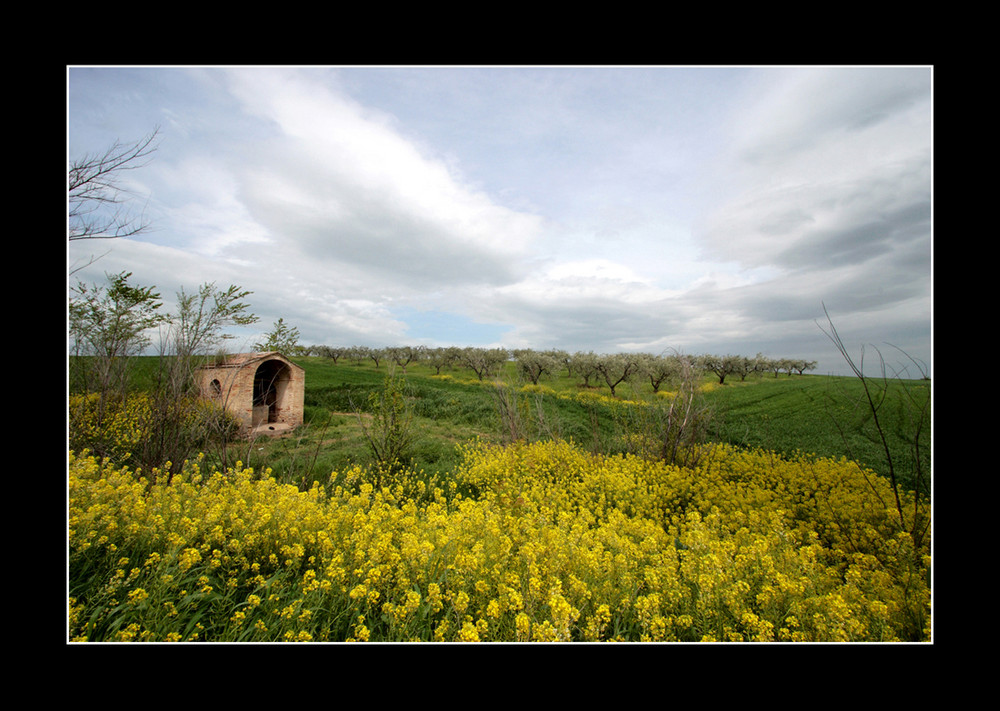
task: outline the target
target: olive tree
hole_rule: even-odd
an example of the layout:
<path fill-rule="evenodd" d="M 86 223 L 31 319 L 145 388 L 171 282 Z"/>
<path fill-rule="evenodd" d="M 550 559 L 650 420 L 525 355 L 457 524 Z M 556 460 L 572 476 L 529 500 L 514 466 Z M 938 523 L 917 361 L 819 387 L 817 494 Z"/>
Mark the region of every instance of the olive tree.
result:
<path fill-rule="evenodd" d="M 395 346 L 384 349 L 388 358 L 401 368 L 403 373 L 406 374 L 406 366 L 413 362 L 418 361 L 424 350 L 421 346 Z"/>
<path fill-rule="evenodd" d="M 769 358 L 767 364 L 767 368 L 769 372 L 773 373 L 774 377 L 777 378 L 785 368 L 785 359 L 781 358 Z"/>
<path fill-rule="evenodd" d="M 435 369 L 435 374 L 440 375 L 442 368 L 453 366 L 461 360 L 461 349 L 457 347 L 451 346 L 428 349 L 425 354 L 425 358 L 428 364 Z"/>
<path fill-rule="evenodd" d="M 365 346 L 354 345 L 347 348 L 344 355 L 351 360 L 357 365 L 363 364 L 368 358 L 369 347 Z"/>
<path fill-rule="evenodd" d="M 567 375 L 572 375 L 571 365 L 572 357 L 567 351 L 559 349 L 547 349 L 544 353 L 555 360 L 557 370 L 564 368 L 567 368 Z"/>
<path fill-rule="evenodd" d="M 725 378 L 729 375 L 739 373 L 743 365 L 743 356 L 730 355 L 722 356 L 707 354 L 699 357 L 698 364 L 702 369 L 712 373 L 719 379 L 719 385 L 724 384 Z"/>
<path fill-rule="evenodd" d="M 755 374 L 762 374 L 769 370 L 770 359 L 766 357 L 763 353 L 758 352 L 753 358 L 749 359 L 751 366 L 751 372 Z"/>
<path fill-rule="evenodd" d="M 461 362 L 474 371 L 480 381 L 498 372 L 499 368 L 508 360 L 509 354 L 507 350 L 502 348 L 485 348 L 469 347 L 462 350 Z"/>
<path fill-rule="evenodd" d="M 608 354 L 598 357 L 596 365 L 596 371 L 610 388 L 612 396 L 616 395 L 615 391 L 617 386 L 635 376 L 639 372 L 640 360 L 638 354 L 619 353 L 615 354 Z"/>
<path fill-rule="evenodd" d="M 795 371 L 800 375 L 804 374 L 805 371 L 815 369 L 817 365 L 817 361 L 795 360 L 792 366 Z"/>
<path fill-rule="evenodd" d="M 346 347 L 333 347 L 324 345 L 316 347 L 316 354 L 333 360 L 336 365 L 341 358 L 350 358 L 350 348 Z"/>
<path fill-rule="evenodd" d="M 552 355 L 530 349 L 516 349 L 513 354 L 520 372 L 534 384 L 537 385 L 541 377 L 546 374 L 553 374 L 560 365 L 559 361 Z"/>
<path fill-rule="evenodd" d="M 366 357 L 374 362 L 376 369 L 378 369 L 382 360 L 386 357 L 386 350 L 383 348 L 365 348 L 364 351 Z"/>
<path fill-rule="evenodd" d="M 676 356 L 669 356 L 645 354 L 639 354 L 639 369 L 643 376 L 649 380 L 654 393 L 659 392 L 659 388 L 664 384 L 674 379 L 680 375 L 682 369 L 680 359 Z"/>
<path fill-rule="evenodd" d="M 584 387 L 590 387 L 590 378 L 598 375 L 597 363 L 600 357 L 592 352 L 578 352 L 574 353 L 570 360 L 569 366 L 576 375 L 583 378 L 583 383 Z"/>
<path fill-rule="evenodd" d="M 736 356 L 735 365 L 733 373 L 739 376 L 741 381 L 745 381 L 748 376 L 755 372 L 755 359 L 744 356 Z"/>

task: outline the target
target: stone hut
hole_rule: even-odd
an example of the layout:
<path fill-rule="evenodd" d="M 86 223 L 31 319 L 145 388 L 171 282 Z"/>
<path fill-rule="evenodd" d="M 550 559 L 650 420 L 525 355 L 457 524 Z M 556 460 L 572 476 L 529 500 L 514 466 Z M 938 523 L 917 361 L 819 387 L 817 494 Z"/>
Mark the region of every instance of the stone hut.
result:
<path fill-rule="evenodd" d="M 220 403 L 235 415 L 248 431 L 276 432 L 290 429 L 302 424 L 304 405 L 304 370 L 276 351 L 229 355 L 220 360 L 197 369 L 196 378 L 202 396 Z"/>

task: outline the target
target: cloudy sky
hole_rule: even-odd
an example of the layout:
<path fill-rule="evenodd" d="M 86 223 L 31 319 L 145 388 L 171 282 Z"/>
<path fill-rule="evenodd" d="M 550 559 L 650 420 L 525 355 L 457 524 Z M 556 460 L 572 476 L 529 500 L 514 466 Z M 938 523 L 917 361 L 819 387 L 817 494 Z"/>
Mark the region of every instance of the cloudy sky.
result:
<path fill-rule="evenodd" d="M 67 161 L 160 131 L 153 161 L 126 176 L 132 207 L 152 221 L 152 231 L 134 239 L 69 242 L 67 261 L 72 281 L 103 283 L 105 273 L 131 271 L 136 285 L 156 285 L 170 308 L 175 292 L 209 282 L 248 288 L 250 306 L 262 321 L 238 336 L 248 345 L 280 318 L 299 329 L 304 344 L 505 346 L 605 353 L 628 351 L 764 355 L 818 360 L 817 374 L 847 372 L 825 333 L 824 303 L 847 346 L 871 363 L 878 347 L 891 366 L 904 362 L 897 347 L 931 367 L 932 277 L 932 69 L 928 67 L 70 67 L 67 71 Z"/>

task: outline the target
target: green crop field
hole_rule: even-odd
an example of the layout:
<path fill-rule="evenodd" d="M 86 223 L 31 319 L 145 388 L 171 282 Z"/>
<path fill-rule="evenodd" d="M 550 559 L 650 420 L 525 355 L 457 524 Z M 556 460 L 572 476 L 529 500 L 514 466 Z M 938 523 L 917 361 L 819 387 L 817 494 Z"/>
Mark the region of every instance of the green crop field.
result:
<path fill-rule="evenodd" d="M 788 453 L 799 451 L 832 457 L 844 456 L 858 461 L 881 473 L 886 473 L 888 464 L 883 446 L 874 425 L 863 387 L 856 378 L 812 375 L 776 378 L 766 377 L 745 383 L 737 382 L 720 387 L 707 396 L 716 408 L 712 434 L 717 440 Z M 913 412 L 930 405 L 930 381 L 903 380 L 890 382 L 884 403 L 879 413 L 895 463 L 904 481 L 911 482 L 916 475 L 915 462 L 919 461 L 923 474 L 930 473 L 931 433 L 927 425 L 918 435 Z"/>
<path fill-rule="evenodd" d="M 875 430 L 862 386 L 855 378 L 817 375 L 764 375 L 717 385 L 713 377 L 705 378 L 702 399 L 711 412 L 710 440 L 783 453 L 803 452 L 819 456 L 852 458 L 880 473 L 887 472 L 886 455 Z M 322 477 L 349 463 L 364 463 L 369 460 L 357 414 L 366 411 L 368 395 L 378 390 L 391 368 L 385 365 L 338 363 L 317 356 L 293 359 L 306 370 L 306 424 L 300 431 L 261 445 L 260 456 L 267 455 L 277 473 L 285 462 L 289 479 Z M 495 397 L 496 381 L 480 382 L 471 370 L 453 369 L 436 376 L 431 368 L 420 364 L 408 367 L 405 380 L 414 415 L 415 441 L 412 464 L 435 473 L 447 471 L 455 462 L 454 444 L 478 437 L 496 439 L 500 425 Z M 544 422 L 536 437 L 550 436 L 571 440 L 586 448 L 608 450 L 615 419 L 608 409 L 582 401 L 581 392 L 610 396 L 607 387 L 581 388 L 577 380 L 564 374 L 541 381 L 538 388 L 524 388 L 511 367 L 499 381 L 521 391 L 522 406 L 542 415 Z M 919 445 L 919 460 L 924 474 L 930 471 L 930 431 L 928 427 L 916 437 L 905 406 L 910 402 L 922 408 L 930 396 L 930 380 L 891 381 L 889 395 L 881 412 L 898 473 L 904 482 L 912 482 L 917 473 L 911 448 L 915 439 Z M 655 402 L 651 388 L 637 384 L 634 388 L 618 392 L 619 398 Z M 308 462 L 308 471 L 291 472 Z"/>
<path fill-rule="evenodd" d="M 405 394 L 412 409 L 414 440 L 410 459 L 414 467 L 437 473 L 447 472 L 457 461 L 456 444 L 479 438 L 495 441 L 502 436 L 497 399 L 497 383 L 513 389 L 535 425 L 531 434 L 534 439 L 553 438 L 571 440 L 592 451 L 614 452 L 616 417 L 605 405 L 611 391 L 592 380 L 589 388 L 565 372 L 542 379 L 537 387 L 527 387 L 510 362 L 498 378 L 480 381 L 472 370 L 463 367 L 445 368 L 438 375 L 432 367 L 418 362 L 407 367 L 405 374 L 393 365 L 314 357 L 293 358 L 305 371 L 305 425 L 290 434 L 243 444 L 242 459 L 248 465 L 270 466 L 278 479 L 308 484 L 352 464 L 370 464 L 371 458 L 362 431 L 362 420 L 369 408 L 368 396 L 379 391 L 390 372 L 405 378 Z M 888 474 L 886 451 L 875 427 L 862 384 L 854 377 L 756 374 L 744 380 L 730 378 L 721 386 L 713 376 L 704 376 L 700 396 L 711 417 L 708 434 L 711 441 L 790 454 L 795 452 L 855 460 L 881 474 Z M 920 472 L 926 482 L 930 472 L 931 432 L 927 424 L 918 434 L 913 413 L 929 405 L 930 380 L 891 380 L 879 414 L 897 475 L 909 489 Z M 617 392 L 618 400 L 658 402 L 648 384 L 637 381 Z M 152 382 L 159 358 L 137 358 L 135 388 L 142 390 Z"/>

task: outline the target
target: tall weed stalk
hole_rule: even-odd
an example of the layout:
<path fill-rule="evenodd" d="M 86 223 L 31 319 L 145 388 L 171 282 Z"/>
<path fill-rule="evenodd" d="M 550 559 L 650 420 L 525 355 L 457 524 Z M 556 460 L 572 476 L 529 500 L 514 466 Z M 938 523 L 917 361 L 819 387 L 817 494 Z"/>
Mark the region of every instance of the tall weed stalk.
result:
<path fill-rule="evenodd" d="M 888 377 L 885 360 L 878 349 L 880 376 L 875 379 L 864 374 L 864 348 L 859 362 L 854 360 L 838 333 L 824 303 L 823 307 L 829 330 L 820 327 L 832 342 L 862 386 L 864 397 L 864 406 L 870 415 L 876 439 L 887 461 L 885 474 L 890 482 L 893 499 L 888 505 L 895 509 L 900 529 L 910 534 L 916 548 L 920 547 L 930 528 L 930 517 L 920 505 L 922 496 L 930 499 L 930 472 L 923 472 L 921 439 L 930 426 L 931 412 L 931 397 L 921 403 L 916 400 L 910 390 L 902 385 L 899 372 L 892 378 Z M 890 403 L 890 394 L 899 396 L 896 402 L 903 411 L 901 420 L 908 429 L 899 433 L 907 444 L 912 461 L 914 474 L 912 481 L 904 482 L 900 472 L 900 461 L 906 454 L 890 443 L 890 434 L 879 415 Z M 905 512 L 903 487 L 907 483 L 912 484 L 914 492 L 912 513 Z M 843 435 L 842 423 L 835 422 Z M 850 456 L 850 449 L 845 435 L 844 440 Z M 921 368 L 924 379 L 928 379 L 926 371 Z"/>
<path fill-rule="evenodd" d="M 371 422 L 366 422 L 360 410 L 354 407 L 364 437 L 368 444 L 379 470 L 393 471 L 404 467 L 409 461 L 415 437 L 413 408 L 407 399 L 405 391 L 405 379 L 393 372 L 387 375 L 381 389 L 371 393 L 368 398 L 368 409 L 371 415 Z"/>
<path fill-rule="evenodd" d="M 553 439 L 561 439 L 562 431 L 558 418 L 546 412 L 543 393 L 531 390 L 536 384 L 527 387 L 522 379 L 512 380 L 498 380 L 493 383 L 491 393 L 498 419 L 499 440 L 506 445 L 520 441 L 529 442 L 544 438 Z"/>
<path fill-rule="evenodd" d="M 676 390 L 671 397 L 665 393 L 668 403 L 659 397 L 647 406 L 636 404 L 619 408 L 616 420 L 623 432 L 622 439 L 628 452 L 684 467 L 695 467 L 705 452 L 708 431 L 712 418 L 712 410 L 704 401 L 698 388 L 697 371 L 687 359 L 680 358 L 681 368 Z"/>

